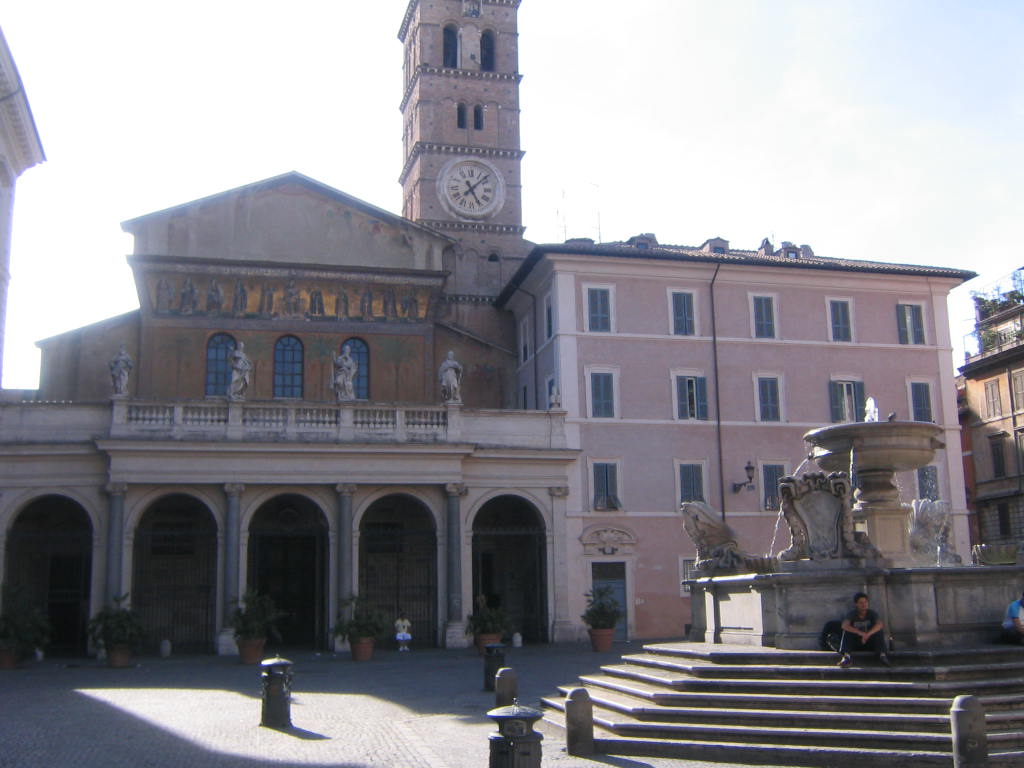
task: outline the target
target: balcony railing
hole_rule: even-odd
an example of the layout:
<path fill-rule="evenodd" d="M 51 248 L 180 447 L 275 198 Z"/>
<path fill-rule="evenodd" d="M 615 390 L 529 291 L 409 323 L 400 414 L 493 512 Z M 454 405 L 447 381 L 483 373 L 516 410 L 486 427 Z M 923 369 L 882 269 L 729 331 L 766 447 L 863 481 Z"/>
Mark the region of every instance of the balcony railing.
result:
<path fill-rule="evenodd" d="M 986 330 L 969 334 L 965 338 L 965 363 L 972 363 L 1014 348 L 1024 346 L 1024 330 L 1018 329 L 1008 329 L 1004 330 Z"/>

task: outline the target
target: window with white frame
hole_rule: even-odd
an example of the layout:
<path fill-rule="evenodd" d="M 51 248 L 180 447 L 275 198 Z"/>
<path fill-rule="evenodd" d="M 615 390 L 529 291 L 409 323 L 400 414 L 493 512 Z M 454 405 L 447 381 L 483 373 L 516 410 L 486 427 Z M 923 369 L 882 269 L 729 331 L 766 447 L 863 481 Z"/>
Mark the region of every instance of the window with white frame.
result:
<path fill-rule="evenodd" d="M 590 417 L 595 418 L 617 418 L 616 408 L 617 399 L 616 394 L 616 372 L 609 370 L 596 370 L 589 370 L 587 381 L 588 394 L 590 402 Z"/>
<path fill-rule="evenodd" d="M 778 510 L 780 504 L 779 489 L 779 481 L 786 473 L 785 464 L 771 464 L 767 463 L 762 465 L 762 494 L 763 508 L 766 510 Z"/>
<path fill-rule="evenodd" d="M 995 379 L 984 383 L 985 392 L 986 412 L 987 417 L 993 418 L 1002 416 L 1002 406 L 1000 394 L 999 380 Z"/>
<path fill-rule="evenodd" d="M 675 381 L 676 418 L 682 420 L 708 420 L 707 390 L 706 377 L 697 375 L 677 374 Z"/>
<path fill-rule="evenodd" d="M 586 330 L 590 332 L 609 332 L 613 331 L 612 312 L 612 288 L 605 286 L 588 286 L 586 290 L 587 300 L 587 321 Z"/>
<path fill-rule="evenodd" d="M 921 345 L 925 344 L 924 319 L 923 304 L 897 304 L 898 339 L 900 344 L 908 344 Z"/>
<path fill-rule="evenodd" d="M 912 419 L 915 421 L 921 421 L 930 422 L 934 421 L 930 395 L 930 384 L 925 382 L 910 382 L 911 407 Z"/>
<path fill-rule="evenodd" d="M 691 292 L 672 291 L 671 295 L 672 329 L 673 335 L 694 335 L 696 331 L 695 327 L 694 306 L 694 298 Z"/>
<path fill-rule="evenodd" d="M 592 466 L 593 496 L 593 509 L 598 511 L 619 510 L 622 506 L 619 496 L 618 481 L 618 461 L 593 461 Z"/>
<path fill-rule="evenodd" d="M 703 501 L 707 498 L 704 489 L 703 464 L 694 463 L 678 462 L 679 502 L 698 501 Z"/>
<path fill-rule="evenodd" d="M 830 328 L 831 340 L 838 342 L 847 342 L 852 341 L 852 323 L 850 301 L 841 299 L 829 299 Z"/>
<path fill-rule="evenodd" d="M 776 338 L 774 296 L 756 295 L 751 297 L 752 307 L 753 330 L 755 338 Z"/>
<path fill-rule="evenodd" d="M 829 384 L 830 410 L 830 418 L 833 423 L 843 423 L 861 421 L 865 405 L 865 392 L 863 382 L 856 380 L 831 380 Z"/>
<path fill-rule="evenodd" d="M 781 409 L 779 377 L 770 375 L 763 375 L 756 378 L 758 407 L 758 420 L 762 422 L 776 422 L 781 421 Z"/>

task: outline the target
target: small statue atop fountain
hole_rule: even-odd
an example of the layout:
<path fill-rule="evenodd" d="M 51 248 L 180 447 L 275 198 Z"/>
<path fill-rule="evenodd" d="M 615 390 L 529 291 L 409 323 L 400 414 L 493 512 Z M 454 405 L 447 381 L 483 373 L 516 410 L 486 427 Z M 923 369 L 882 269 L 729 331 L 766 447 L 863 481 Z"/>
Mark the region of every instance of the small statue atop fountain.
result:
<path fill-rule="evenodd" d="M 740 549 L 735 533 L 709 506 L 702 502 L 683 502 L 680 506 L 680 511 L 683 516 L 684 529 L 694 543 L 697 550 L 697 555 L 694 565 L 694 570 L 708 574 L 755 573 L 769 573 L 775 570 L 775 558 L 747 554 Z"/>
<path fill-rule="evenodd" d="M 879 419 L 879 412 L 874 397 L 868 397 L 866 401 L 864 416 L 864 422 L 877 422 Z"/>
<path fill-rule="evenodd" d="M 911 503 L 912 510 L 908 518 L 908 532 L 910 552 L 916 564 L 937 566 L 962 564 L 962 559 L 949 545 L 949 536 L 951 524 L 951 511 L 949 502 L 929 499 L 914 499 Z"/>

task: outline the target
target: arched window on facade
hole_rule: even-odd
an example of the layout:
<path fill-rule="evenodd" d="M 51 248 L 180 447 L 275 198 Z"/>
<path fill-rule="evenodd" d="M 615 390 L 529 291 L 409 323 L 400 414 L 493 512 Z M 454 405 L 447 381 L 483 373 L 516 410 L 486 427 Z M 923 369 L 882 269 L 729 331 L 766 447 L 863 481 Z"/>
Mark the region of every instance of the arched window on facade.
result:
<path fill-rule="evenodd" d="M 473 121 L 475 130 L 482 130 L 484 127 L 484 108 L 480 105 L 475 105 L 473 112 Z"/>
<path fill-rule="evenodd" d="M 447 68 L 458 68 L 458 29 L 453 25 L 448 25 L 443 30 L 443 66 Z"/>
<path fill-rule="evenodd" d="M 482 71 L 491 72 L 495 71 L 496 66 L 495 61 L 495 55 L 496 45 L 494 32 L 490 30 L 485 30 L 482 34 L 480 40 L 480 66 Z"/>
<path fill-rule="evenodd" d="M 274 352 L 273 394 L 274 398 L 303 398 L 303 345 L 295 336 L 283 336 L 276 342 Z"/>
<path fill-rule="evenodd" d="M 358 368 L 353 383 L 354 394 L 357 399 L 369 400 L 369 348 L 365 341 L 356 337 L 345 340 L 342 344 L 342 348 L 348 344 L 351 357 L 356 361 Z"/>
<path fill-rule="evenodd" d="M 227 334 L 219 333 L 210 338 L 207 345 L 205 391 L 205 396 L 226 396 L 231 376 L 230 356 L 236 347 L 236 343 L 233 337 Z"/>
<path fill-rule="evenodd" d="M 467 116 L 466 105 L 462 103 L 458 103 L 456 108 L 457 124 L 457 128 L 464 129 L 467 127 Z"/>

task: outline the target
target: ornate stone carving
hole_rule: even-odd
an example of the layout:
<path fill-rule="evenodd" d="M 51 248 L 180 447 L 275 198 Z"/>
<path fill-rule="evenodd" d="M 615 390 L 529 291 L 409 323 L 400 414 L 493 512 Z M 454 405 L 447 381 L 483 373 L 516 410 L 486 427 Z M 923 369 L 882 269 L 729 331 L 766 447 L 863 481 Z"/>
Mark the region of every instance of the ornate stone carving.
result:
<path fill-rule="evenodd" d="M 556 486 L 554 487 L 549 487 L 548 490 L 549 495 L 553 498 L 567 498 L 570 492 L 568 487 L 564 486 Z"/>
<path fill-rule="evenodd" d="M 589 556 L 609 555 L 632 555 L 637 541 L 636 535 L 628 529 L 608 526 L 591 526 L 584 531 L 580 539 L 583 544 L 585 554 Z"/>
<path fill-rule="evenodd" d="M 911 503 L 911 513 L 908 518 L 908 536 L 911 555 L 918 565 L 960 565 L 963 559 L 950 548 L 949 539 L 951 520 L 951 510 L 949 502 L 924 499 L 914 499 Z"/>
<path fill-rule="evenodd" d="M 358 487 L 356 484 L 340 483 L 335 486 L 336 492 L 341 495 L 353 495 L 356 491 Z"/>
<path fill-rule="evenodd" d="M 127 489 L 127 483 L 123 482 L 115 482 L 111 481 L 103 488 L 108 495 L 122 495 L 126 493 Z"/>
<path fill-rule="evenodd" d="M 798 478 L 790 476 L 784 477 L 779 481 L 779 491 L 782 501 L 782 511 L 791 532 L 791 545 L 778 556 L 781 561 L 807 559 L 818 561 L 854 557 L 864 558 L 880 554 L 863 533 L 855 535 L 850 502 L 849 476 L 844 471 L 827 474 L 819 472 L 806 474 Z"/>
<path fill-rule="evenodd" d="M 468 495 L 468 488 L 465 484 L 459 483 L 449 483 L 444 486 L 446 494 L 450 496 L 457 496 L 459 497 Z"/>
<path fill-rule="evenodd" d="M 438 376 L 443 403 L 462 403 L 461 386 L 463 372 L 463 368 L 455 359 L 453 351 L 449 351 L 446 358 L 438 369 Z"/>
<path fill-rule="evenodd" d="M 684 502 L 679 506 L 683 517 L 684 529 L 693 541 L 697 551 L 697 555 L 694 566 L 695 571 L 718 574 L 735 573 L 765 573 L 774 571 L 774 557 L 751 555 L 741 550 L 734 532 L 728 525 L 721 520 L 721 516 L 703 502 Z"/>
<path fill-rule="evenodd" d="M 241 483 L 226 483 L 224 486 L 224 492 L 229 496 L 240 496 L 244 491 L 245 485 Z"/>
<path fill-rule="evenodd" d="M 109 368 L 112 382 L 113 396 L 124 396 L 127 392 L 127 388 L 129 376 L 134 366 L 134 362 L 126 350 L 125 344 L 121 343 L 119 347 L 119 351 L 109 363 Z"/>

